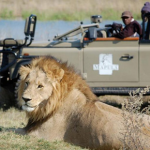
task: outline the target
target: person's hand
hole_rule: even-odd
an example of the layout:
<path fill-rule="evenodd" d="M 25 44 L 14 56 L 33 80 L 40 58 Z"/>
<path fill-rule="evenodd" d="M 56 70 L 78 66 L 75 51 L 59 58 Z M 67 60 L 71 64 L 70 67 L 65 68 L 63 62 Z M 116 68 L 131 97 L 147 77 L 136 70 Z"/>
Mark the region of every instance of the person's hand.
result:
<path fill-rule="evenodd" d="M 123 29 L 122 24 L 116 23 L 115 22 L 112 24 L 112 28 L 117 32 L 115 33 L 119 33 L 122 29 L 122 27 Z"/>

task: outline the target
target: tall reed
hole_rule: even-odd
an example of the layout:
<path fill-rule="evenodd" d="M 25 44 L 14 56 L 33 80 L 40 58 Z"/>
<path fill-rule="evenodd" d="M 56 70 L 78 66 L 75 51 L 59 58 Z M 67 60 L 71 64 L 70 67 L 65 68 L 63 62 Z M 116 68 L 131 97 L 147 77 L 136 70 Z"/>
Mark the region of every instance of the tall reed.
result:
<path fill-rule="evenodd" d="M 21 18 L 25 18 L 31 14 L 36 14 L 38 18 L 38 20 L 70 20 L 68 21 L 75 20 L 81 20 L 89 18 L 92 15 L 102 15 L 104 20 L 111 20 L 115 19 L 116 20 L 120 20 L 121 13 L 126 10 L 130 10 L 133 14 L 135 19 L 141 19 L 141 14 L 140 16 L 141 9 L 146 1 L 146 0 L 118 0 L 88 0 L 84 1 L 80 0 L 50 0 L 38 0 L 34 1 L 28 0 L 0 0 L 1 3 L 0 8 L 0 17 L 4 19 L 10 19 L 21 17 Z"/>

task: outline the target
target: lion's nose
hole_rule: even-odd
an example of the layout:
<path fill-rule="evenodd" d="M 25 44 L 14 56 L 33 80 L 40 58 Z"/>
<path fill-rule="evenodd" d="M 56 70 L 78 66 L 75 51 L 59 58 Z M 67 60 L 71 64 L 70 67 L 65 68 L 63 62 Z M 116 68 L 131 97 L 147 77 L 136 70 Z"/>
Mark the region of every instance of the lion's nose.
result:
<path fill-rule="evenodd" d="M 30 98 L 26 98 L 22 97 L 22 99 L 26 102 L 30 101 L 31 99 Z"/>

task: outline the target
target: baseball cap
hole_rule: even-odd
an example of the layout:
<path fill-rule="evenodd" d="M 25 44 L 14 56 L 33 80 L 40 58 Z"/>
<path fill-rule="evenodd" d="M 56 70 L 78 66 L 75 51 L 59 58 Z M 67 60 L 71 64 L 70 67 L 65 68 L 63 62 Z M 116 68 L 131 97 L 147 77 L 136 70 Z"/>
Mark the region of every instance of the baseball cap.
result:
<path fill-rule="evenodd" d="M 122 14 L 121 18 L 126 17 L 133 17 L 131 12 L 129 11 L 124 11 Z"/>

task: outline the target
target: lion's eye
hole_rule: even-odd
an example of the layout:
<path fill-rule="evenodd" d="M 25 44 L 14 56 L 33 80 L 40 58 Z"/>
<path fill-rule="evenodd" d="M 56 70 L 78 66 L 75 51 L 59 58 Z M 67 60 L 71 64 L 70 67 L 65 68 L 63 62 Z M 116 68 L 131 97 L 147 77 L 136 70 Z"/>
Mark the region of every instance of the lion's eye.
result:
<path fill-rule="evenodd" d="M 41 85 L 38 85 L 38 88 L 43 88 L 45 86 Z"/>
<path fill-rule="evenodd" d="M 25 87 L 26 89 L 29 83 L 27 82 L 25 82 Z"/>

